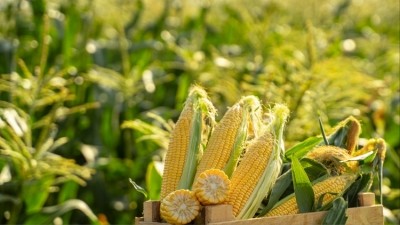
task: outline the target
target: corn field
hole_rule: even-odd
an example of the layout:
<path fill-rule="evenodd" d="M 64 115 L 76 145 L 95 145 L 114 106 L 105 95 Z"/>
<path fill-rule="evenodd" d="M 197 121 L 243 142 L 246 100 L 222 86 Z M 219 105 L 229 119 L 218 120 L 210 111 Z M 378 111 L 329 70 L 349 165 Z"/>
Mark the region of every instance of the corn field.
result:
<path fill-rule="evenodd" d="M 384 208 L 385 224 L 400 224 L 400 51 L 400 5 L 399 1 L 358 0 L 308 1 L 248 0 L 215 1 L 168 0 L 164 1 L 146 0 L 2 0 L 0 4 L 0 224 L 133 224 L 135 217 L 142 215 L 144 200 L 156 200 L 165 195 L 162 191 L 162 173 L 169 142 L 193 85 L 204 87 L 209 99 L 199 103 L 197 111 L 208 111 L 202 126 L 211 126 L 224 117 L 243 96 L 253 96 L 261 102 L 256 106 L 243 106 L 240 116 L 247 117 L 236 123 L 238 127 L 253 126 L 251 135 L 257 136 L 254 118 L 260 108 L 273 110 L 273 105 L 285 105 L 289 112 L 278 146 L 288 150 L 311 137 L 320 137 L 322 130 L 331 135 L 340 122 L 350 117 L 359 121 L 361 128 L 356 145 L 367 145 L 370 138 L 382 138 L 386 145 L 386 156 L 383 166 L 382 188 L 374 176 L 371 190 Z M 217 137 L 212 142 L 220 148 L 240 143 L 239 139 L 230 140 Z M 205 130 L 198 141 L 209 137 L 212 130 Z M 229 177 L 234 169 L 229 167 Z"/>

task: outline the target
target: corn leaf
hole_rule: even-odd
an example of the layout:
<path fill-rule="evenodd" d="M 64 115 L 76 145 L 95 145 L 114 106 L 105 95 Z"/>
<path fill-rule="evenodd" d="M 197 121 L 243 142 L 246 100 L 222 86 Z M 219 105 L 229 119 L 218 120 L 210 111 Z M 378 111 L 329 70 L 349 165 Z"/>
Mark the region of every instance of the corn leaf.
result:
<path fill-rule="evenodd" d="M 133 181 L 130 177 L 129 179 L 130 183 L 132 184 L 135 190 L 143 194 L 145 197 L 146 199 L 148 196 L 148 192 L 142 187 L 135 183 L 137 182 Z"/>
<path fill-rule="evenodd" d="M 303 167 L 297 158 L 292 158 L 292 177 L 294 184 L 294 188 L 296 199 L 299 209 L 301 213 L 309 212 L 312 210 L 314 202 L 314 194 L 311 183 Z"/>
<path fill-rule="evenodd" d="M 75 209 L 80 211 L 91 220 L 91 224 L 100 225 L 97 217 L 86 203 L 81 200 L 75 199 L 71 199 L 61 204 L 52 206 L 45 207 L 38 213 L 33 214 L 28 217 L 24 223 L 26 225 L 47 224 L 51 224 L 55 218 L 65 214 L 66 213 Z"/>
<path fill-rule="evenodd" d="M 285 152 L 285 158 L 289 161 L 294 157 L 300 158 L 304 156 L 306 153 L 319 144 L 320 144 L 323 139 L 322 137 L 316 136 L 314 137 L 310 137 L 303 141 L 295 145 L 289 149 Z"/>
<path fill-rule="evenodd" d="M 267 212 L 271 210 L 275 204 L 279 201 L 284 194 L 287 189 L 289 188 L 292 183 L 292 181 L 291 170 L 288 170 L 278 178 L 271 191 L 271 193 L 269 197 L 268 202 L 266 206 L 262 208 L 258 215 L 258 217 L 260 217 L 264 216 Z"/>
<path fill-rule="evenodd" d="M 39 212 L 41 210 L 49 195 L 49 189 L 52 184 L 53 184 L 54 178 L 53 176 L 48 176 L 46 177 L 42 177 L 42 179 L 38 180 L 31 180 L 24 183 L 23 188 L 23 198 L 27 208 L 27 214 Z"/>
<path fill-rule="evenodd" d="M 348 205 L 346 201 L 341 197 L 336 199 L 333 202 L 332 208 L 330 209 L 324 218 L 322 222 L 322 225 L 331 225 L 333 224 L 338 225 L 342 225 L 346 224 L 347 218 L 346 214 L 346 210 L 348 207 Z"/>
<path fill-rule="evenodd" d="M 161 186 L 162 178 L 160 174 L 155 167 L 155 166 L 154 162 L 152 162 L 148 165 L 146 175 L 146 184 L 148 191 L 150 201 L 151 200 L 159 199 L 160 197 Z"/>
<path fill-rule="evenodd" d="M 364 190 L 372 180 L 373 178 L 372 173 L 368 173 L 370 174 L 360 174 L 360 178 L 355 181 L 349 188 L 343 196 L 343 198 L 347 199 L 349 208 L 350 207 L 357 207 L 358 205 L 358 193 L 363 192 Z"/>

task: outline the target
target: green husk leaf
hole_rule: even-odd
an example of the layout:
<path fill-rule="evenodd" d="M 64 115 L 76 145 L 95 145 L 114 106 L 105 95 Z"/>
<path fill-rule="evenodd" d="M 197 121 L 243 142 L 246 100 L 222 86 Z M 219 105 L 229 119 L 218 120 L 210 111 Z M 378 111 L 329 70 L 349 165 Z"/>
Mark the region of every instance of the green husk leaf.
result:
<path fill-rule="evenodd" d="M 333 225 L 331 224 L 340 225 L 344 225 L 346 222 L 348 217 L 346 215 L 346 210 L 348 207 L 348 205 L 346 201 L 341 197 L 336 199 L 333 202 L 332 207 L 328 212 L 324 218 L 322 222 L 322 225 Z"/>
<path fill-rule="evenodd" d="M 347 199 L 349 207 L 357 207 L 358 205 L 358 193 L 363 192 L 365 192 L 365 189 L 372 180 L 373 178 L 371 173 L 367 174 L 360 174 L 360 178 L 358 179 L 351 185 L 343 196 L 346 200 Z"/>
<path fill-rule="evenodd" d="M 190 137 L 189 148 L 184 166 L 182 175 L 180 181 L 178 185 L 178 189 L 190 189 L 193 182 L 195 173 L 196 171 L 198 156 L 200 149 L 201 140 L 202 126 L 202 115 L 200 110 L 196 110 L 192 122 L 192 126 L 190 132 Z"/>
<path fill-rule="evenodd" d="M 297 158 L 292 158 L 292 178 L 293 176 L 295 194 L 297 203 L 298 203 L 299 211 L 302 213 L 309 212 L 312 210 L 314 202 L 314 194 L 311 183 L 303 167 Z"/>
<path fill-rule="evenodd" d="M 262 208 L 258 215 L 258 217 L 263 217 L 267 212 L 271 210 L 274 205 L 278 202 L 281 197 L 290 186 L 292 182 L 291 170 L 288 170 L 283 174 L 279 176 L 274 186 L 273 187 L 269 196 L 268 202 L 266 206 Z"/>
<path fill-rule="evenodd" d="M 232 151 L 228 161 L 224 168 L 224 172 L 226 173 L 228 177 L 232 177 L 231 176 L 237 165 L 237 163 L 243 151 L 245 143 L 248 137 L 249 123 L 250 120 L 253 127 L 254 132 L 258 137 L 260 130 L 260 125 L 261 109 L 261 105 L 257 97 L 250 95 L 251 96 L 246 96 L 241 99 L 239 103 L 243 109 L 242 111 L 243 115 L 243 119 L 241 122 L 240 127 L 237 133 Z"/>
<path fill-rule="evenodd" d="M 293 157 L 302 158 L 308 152 L 312 149 L 319 144 L 320 144 L 323 139 L 323 138 L 319 136 L 314 136 L 316 137 L 310 137 L 303 141 L 295 145 L 289 149 L 285 152 L 285 157 L 289 162 L 292 158 Z"/>
<path fill-rule="evenodd" d="M 202 142 L 205 141 L 204 136 L 208 136 L 208 133 L 211 132 L 211 129 L 215 123 L 215 109 L 211 102 L 208 98 L 206 92 L 199 86 L 193 86 L 190 91 L 188 100 L 190 105 L 191 103 L 194 110 L 194 115 L 192 119 L 190 131 L 190 140 L 188 149 L 186 159 L 183 170 L 182 175 L 178 184 L 178 189 L 190 189 L 193 183 L 197 168 L 198 163 L 201 158 L 202 154 Z M 203 128 L 203 119 L 207 119 L 209 125 Z"/>

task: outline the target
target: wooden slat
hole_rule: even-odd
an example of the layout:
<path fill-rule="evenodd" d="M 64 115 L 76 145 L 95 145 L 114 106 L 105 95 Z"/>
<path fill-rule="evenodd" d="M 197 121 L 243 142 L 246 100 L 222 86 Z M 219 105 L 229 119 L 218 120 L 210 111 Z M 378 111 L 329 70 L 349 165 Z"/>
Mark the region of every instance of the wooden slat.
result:
<path fill-rule="evenodd" d="M 249 219 L 247 220 L 234 220 L 232 212 L 232 207 L 229 205 L 215 205 L 213 206 L 207 206 L 201 209 L 201 215 L 193 223 L 197 225 L 278 225 L 284 224 L 293 225 L 320 225 L 327 212 L 316 212 L 274 217 Z M 359 205 L 363 207 L 348 208 L 346 212 L 348 217 L 346 225 L 384 225 L 383 206 L 381 205 L 375 205 L 375 195 L 372 193 L 359 193 Z M 168 223 L 161 223 L 159 211 L 160 205 L 160 201 L 148 201 L 144 203 L 144 217 L 138 217 L 134 220 L 136 225 L 165 225 Z"/>
<path fill-rule="evenodd" d="M 263 218 L 258 218 L 246 220 L 239 220 L 227 222 L 213 223 L 208 224 L 211 225 L 279 225 L 283 224 L 294 225 L 320 225 L 323 219 L 327 212 L 326 211 L 322 212 L 316 212 L 291 215 L 275 217 Z M 348 219 L 346 225 L 384 225 L 383 212 L 383 207 L 380 205 L 374 205 L 374 206 L 351 208 L 347 210 Z"/>
<path fill-rule="evenodd" d="M 160 214 L 160 201 L 145 201 L 143 207 L 144 221 L 147 222 L 157 222 L 161 221 Z"/>

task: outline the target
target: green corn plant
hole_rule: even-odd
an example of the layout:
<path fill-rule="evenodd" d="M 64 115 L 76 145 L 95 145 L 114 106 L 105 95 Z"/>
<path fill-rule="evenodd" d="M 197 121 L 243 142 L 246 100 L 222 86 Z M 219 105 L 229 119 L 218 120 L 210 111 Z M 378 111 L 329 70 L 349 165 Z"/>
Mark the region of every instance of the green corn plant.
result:
<path fill-rule="evenodd" d="M 48 223 L 72 210 L 77 209 L 83 212 L 93 224 L 98 223 L 98 219 L 86 203 L 81 200 L 61 197 L 63 195 L 73 196 L 77 193 L 66 193 L 64 188 L 64 184 L 71 186 L 72 182 L 83 186 L 94 172 L 91 168 L 77 164 L 73 159 L 65 158 L 56 152 L 68 142 L 68 138 L 58 136 L 58 123 L 73 113 L 82 112 L 97 107 L 97 103 L 87 103 L 83 105 L 69 107 L 68 103 L 74 99 L 74 94 L 70 92 L 68 86 L 74 83 L 74 79 L 69 78 L 68 68 L 60 71 L 46 65 L 49 47 L 47 42 L 43 41 L 42 47 L 39 53 L 39 64 L 33 72 L 27 67 L 23 60 L 18 60 L 20 71 L 2 75 L 0 81 L 1 98 L 0 103 L 0 158 L 3 174 L 0 185 L 2 206 L 0 208 L 2 217 L 0 222 L 8 224 L 31 224 Z M 44 33 L 48 32 L 48 18 L 44 16 Z M 59 200 L 54 200 L 56 194 L 60 194 Z M 68 224 L 68 216 L 63 218 Z"/>

